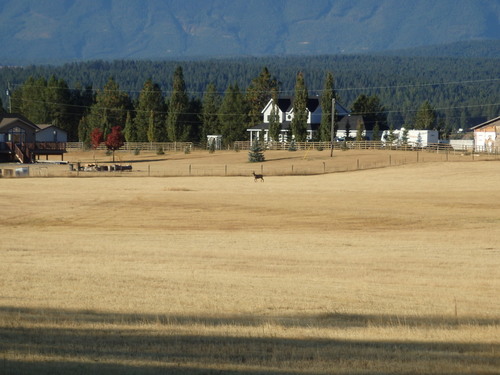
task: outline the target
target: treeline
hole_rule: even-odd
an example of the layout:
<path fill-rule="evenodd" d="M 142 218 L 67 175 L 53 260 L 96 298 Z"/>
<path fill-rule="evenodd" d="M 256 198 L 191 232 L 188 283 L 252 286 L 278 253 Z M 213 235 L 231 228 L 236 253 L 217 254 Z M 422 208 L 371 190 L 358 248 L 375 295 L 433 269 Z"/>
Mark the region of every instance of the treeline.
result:
<path fill-rule="evenodd" d="M 217 130 L 206 115 L 207 106 L 217 106 L 217 122 L 224 118 L 232 117 L 234 121 L 242 122 L 242 131 L 234 136 L 245 137 L 245 129 L 255 123 L 257 106 L 271 97 L 273 86 L 278 96 L 293 96 L 298 72 L 302 72 L 310 95 L 323 95 L 326 74 L 333 71 L 336 96 L 343 105 L 351 109 L 360 95 L 377 98 L 385 114 L 388 126 L 395 128 L 412 125 L 422 104 L 427 101 L 435 111 L 436 122 L 440 127 L 450 129 L 466 128 L 499 115 L 500 105 L 500 59 L 374 57 L 370 56 L 318 56 L 314 57 L 296 57 L 213 59 L 200 61 L 96 61 L 55 66 L 0 67 L 0 78 L 10 90 L 11 96 L 2 95 L 3 107 L 18 111 L 37 123 L 52 122 L 68 131 L 72 140 L 88 138 L 88 127 L 98 126 L 105 129 L 117 124 L 126 129 L 126 124 L 142 122 L 137 136 L 134 129 L 127 135 L 143 140 L 154 133 L 158 140 L 202 140 L 207 131 Z M 269 85 L 259 101 L 249 102 L 256 83 L 263 73 L 263 66 L 267 72 Z M 155 97 L 156 104 L 147 106 L 143 103 L 146 92 Z M 172 123 L 188 124 L 180 130 L 172 128 Z M 182 87 L 175 87 L 179 72 L 182 76 Z M 181 101 L 181 110 L 173 105 Z M 221 105 L 226 114 L 220 114 Z"/>

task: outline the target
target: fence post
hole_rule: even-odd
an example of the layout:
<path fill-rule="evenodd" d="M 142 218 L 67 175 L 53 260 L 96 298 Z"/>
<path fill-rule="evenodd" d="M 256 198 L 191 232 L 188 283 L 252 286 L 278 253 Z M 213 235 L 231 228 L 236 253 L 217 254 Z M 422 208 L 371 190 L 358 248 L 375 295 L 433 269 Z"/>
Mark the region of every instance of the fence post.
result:
<path fill-rule="evenodd" d="M 150 165 L 148 165 L 148 178 L 150 175 Z"/>
<path fill-rule="evenodd" d="M 191 164 L 189 164 L 189 176 L 191 176 Z"/>
<path fill-rule="evenodd" d="M 323 162 L 323 173 L 326 173 L 326 164 L 327 163 Z"/>
<path fill-rule="evenodd" d="M 389 154 L 389 166 L 393 165 L 392 164 L 391 154 L 390 156 Z"/>
<path fill-rule="evenodd" d="M 357 169 L 358 171 L 360 166 L 359 159 L 357 159 L 357 160 Z"/>
<path fill-rule="evenodd" d="M 225 165 L 225 176 L 227 176 L 227 165 Z"/>

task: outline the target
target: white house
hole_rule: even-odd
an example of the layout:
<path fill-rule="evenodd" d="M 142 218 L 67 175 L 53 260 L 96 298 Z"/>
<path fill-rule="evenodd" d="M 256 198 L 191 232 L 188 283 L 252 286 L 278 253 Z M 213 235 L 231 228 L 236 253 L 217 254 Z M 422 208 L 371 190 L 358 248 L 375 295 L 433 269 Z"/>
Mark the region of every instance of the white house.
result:
<path fill-rule="evenodd" d="M 290 97 L 284 97 L 278 99 L 276 104 L 272 98 L 266 105 L 262 111 L 264 122 L 246 130 L 250 133 L 250 140 L 252 143 L 254 139 L 262 139 L 262 135 L 265 142 L 271 141 L 269 134 L 269 125 L 273 107 L 277 106 L 279 120 L 281 127 L 280 135 L 277 141 L 282 142 L 287 142 L 289 135 L 290 125 L 294 117 L 293 99 Z M 319 128 L 321 122 L 322 110 L 319 97 L 309 97 L 306 106 L 307 114 L 307 139 L 309 140 L 314 138 Z M 337 116 L 342 117 L 348 115 L 349 111 L 336 101 L 335 109 Z"/>

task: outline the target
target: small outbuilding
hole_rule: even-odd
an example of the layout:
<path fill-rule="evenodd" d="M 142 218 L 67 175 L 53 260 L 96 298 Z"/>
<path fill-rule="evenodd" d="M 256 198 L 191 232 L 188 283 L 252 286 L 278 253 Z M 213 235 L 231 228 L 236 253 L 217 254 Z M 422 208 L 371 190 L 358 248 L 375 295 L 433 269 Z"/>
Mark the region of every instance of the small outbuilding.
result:
<path fill-rule="evenodd" d="M 482 123 L 469 129 L 474 132 L 474 147 L 475 151 L 480 151 L 493 152 L 497 151 L 500 147 L 500 116 Z"/>

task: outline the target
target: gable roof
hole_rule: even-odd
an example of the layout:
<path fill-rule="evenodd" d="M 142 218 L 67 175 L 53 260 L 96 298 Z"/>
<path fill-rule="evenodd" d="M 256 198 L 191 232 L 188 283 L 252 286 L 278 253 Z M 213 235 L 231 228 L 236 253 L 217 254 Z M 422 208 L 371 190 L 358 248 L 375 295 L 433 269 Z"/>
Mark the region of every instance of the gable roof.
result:
<path fill-rule="evenodd" d="M 0 116 L 0 131 L 4 130 L 2 129 L 7 129 L 17 122 L 21 122 L 29 127 L 33 128 L 36 132 L 40 129 L 37 125 L 29 120 L 25 117 L 19 114 L 15 113 L 1 113 Z"/>
<path fill-rule="evenodd" d="M 477 130 L 483 127 L 486 127 L 492 125 L 497 122 L 500 127 L 500 116 L 498 117 L 494 118 L 482 123 L 470 128 L 470 130 Z"/>
<path fill-rule="evenodd" d="M 339 121 L 338 121 L 336 125 L 338 130 L 346 130 L 348 124 L 350 130 L 353 131 L 357 130 L 357 126 L 359 121 L 361 121 L 365 127 L 366 123 L 361 115 L 348 115 L 350 116 L 345 116 Z M 373 130 L 371 129 L 364 129 L 367 130 Z"/>
<path fill-rule="evenodd" d="M 283 112 L 292 112 L 294 99 L 295 98 L 286 96 L 287 97 L 278 97 L 277 102 L 278 108 Z M 315 112 L 321 105 L 320 97 L 308 97 L 306 107 L 310 112 Z M 349 114 L 349 111 L 336 100 L 335 105 L 336 113 L 341 116 Z M 264 113 L 268 108 L 268 107 L 272 105 L 273 99 L 270 99 L 269 101 L 261 112 Z"/>
<path fill-rule="evenodd" d="M 58 130 L 62 132 L 66 132 L 67 131 L 55 125 L 51 124 L 39 124 L 37 125 L 39 129 L 38 132 L 43 131 L 45 131 L 47 129 L 53 128 Z"/>

